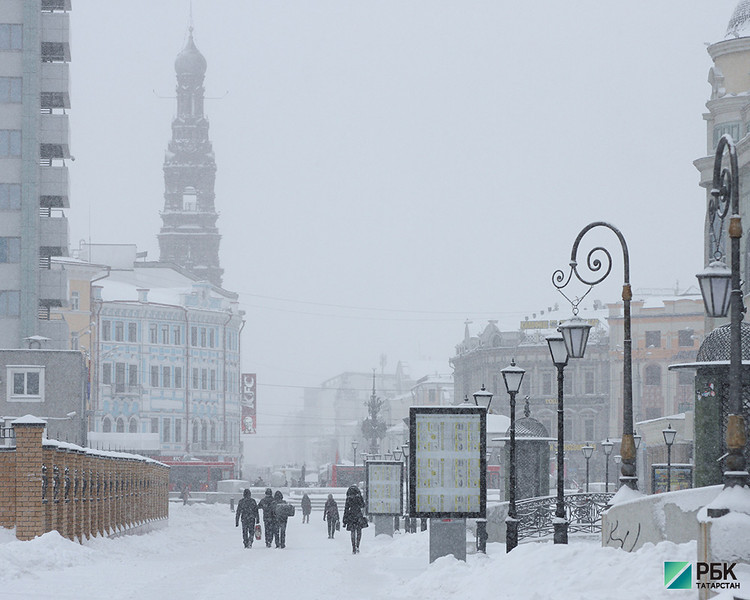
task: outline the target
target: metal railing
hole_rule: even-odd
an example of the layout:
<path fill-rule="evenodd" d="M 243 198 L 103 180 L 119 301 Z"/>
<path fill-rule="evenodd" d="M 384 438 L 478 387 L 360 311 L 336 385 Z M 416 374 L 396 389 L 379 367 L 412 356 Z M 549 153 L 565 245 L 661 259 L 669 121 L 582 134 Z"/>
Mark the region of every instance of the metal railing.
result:
<path fill-rule="evenodd" d="M 597 533 L 601 531 L 602 514 L 615 493 L 581 493 L 577 494 L 564 495 L 564 501 L 569 533 Z M 557 500 L 556 495 L 538 498 L 531 498 L 517 502 L 517 517 L 519 521 L 519 540 L 529 538 L 542 538 L 553 535 L 554 531 L 553 523 Z"/>

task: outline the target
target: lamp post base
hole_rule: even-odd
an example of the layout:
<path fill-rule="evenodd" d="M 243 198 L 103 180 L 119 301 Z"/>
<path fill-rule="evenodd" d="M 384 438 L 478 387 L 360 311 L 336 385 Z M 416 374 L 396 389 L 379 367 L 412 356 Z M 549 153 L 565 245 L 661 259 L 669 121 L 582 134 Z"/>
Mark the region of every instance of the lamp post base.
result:
<path fill-rule="evenodd" d="M 505 523 L 506 523 L 506 553 L 511 551 L 513 549 L 518 545 L 518 520 L 513 518 L 514 519 L 507 519 Z"/>
<path fill-rule="evenodd" d="M 553 538 L 555 544 L 568 544 L 568 527 L 569 523 L 566 521 L 561 521 L 559 522 L 554 522 L 553 526 L 554 528 L 554 534 Z"/>

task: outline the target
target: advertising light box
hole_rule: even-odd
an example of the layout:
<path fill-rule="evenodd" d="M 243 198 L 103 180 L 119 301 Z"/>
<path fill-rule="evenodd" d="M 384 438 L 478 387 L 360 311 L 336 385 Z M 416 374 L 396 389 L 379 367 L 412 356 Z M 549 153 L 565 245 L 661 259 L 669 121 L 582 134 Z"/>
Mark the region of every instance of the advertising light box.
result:
<path fill-rule="evenodd" d="M 409 516 L 423 518 L 486 518 L 486 408 L 462 405 L 446 407 L 410 407 L 409 474 Z"/>
<path fill-rule="evenodd" d="M 367 460 L 366 465 L 366 512 L 371 515 L 390 515 L 394 516 L 403 514 L 403 464 L 399 461 L 389 461 Z"/>

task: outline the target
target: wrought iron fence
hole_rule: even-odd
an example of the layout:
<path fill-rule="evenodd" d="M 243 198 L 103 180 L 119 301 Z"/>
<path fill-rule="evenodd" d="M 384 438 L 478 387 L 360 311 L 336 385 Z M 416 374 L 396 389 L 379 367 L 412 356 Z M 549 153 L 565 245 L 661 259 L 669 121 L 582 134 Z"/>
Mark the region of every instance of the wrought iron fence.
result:
<path fill-rule="evenodd" d="M 569 524 L 568 533 L 597 533 L 601 531 L 601 524 L 602 514 L 614 493 L 581 493 L 564 496 L 566 517 Z M 556 495 L 547 497 L 527 499 L 517 502 L 517 517 L 519 521 L 519 540 L 527 538 L 543 538 L 552 535 L 554 530 L 553 523 L 556 507 Z"/>

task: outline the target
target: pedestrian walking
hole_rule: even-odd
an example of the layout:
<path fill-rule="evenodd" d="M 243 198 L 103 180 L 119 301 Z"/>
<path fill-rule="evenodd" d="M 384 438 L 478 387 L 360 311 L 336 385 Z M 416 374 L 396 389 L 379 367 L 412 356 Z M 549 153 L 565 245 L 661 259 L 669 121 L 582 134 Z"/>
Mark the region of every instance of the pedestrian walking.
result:
<path fill-rule="evenodd" d="M 182 490 L 180 495 L 183 500 L 183 505 L 187 505 L 189 497 L 190 497 L 189 486 L 185 483 Z"/>
<path fill-rule="evenodd" d="M 301 500 L 301 506 L 303 519 L 302 522 L 305 523 L 309 523 L 309 519 L 311 512 L 311 501 L 308 495 L 305 492 Z"/>
<path fill-rule="evenodd" d="M 271 488 L 266 488 L 264 497 L 260 501 L 258 504 L 259 509 L 263 510 L 263 524 L 265 535 L 265 546 L 270 548 L 274 538 L 275 525 L 274 502 L 275 504 Z"/>
<path fill-rule="evenodd" d="M 353 554 L 359 553 L 359 549 L 361 538 L 363 528 L 368 527 L 368 522 L 364 514 L 365 503 L 361 492 L 356 485 L 351 485 L 346 492 L 346 498 L 342 522 L 345 527 L 351 533 L 352 549 Z"/>
<path fill-rule="evenodd" d="M 240 520 L 242 521 L 242 529 L 244 548 L 251 548 L 254 538 L 255 525 L 259 518 L 258 506 L 256 502 L 251 496 L 251 491 L 248 489 L 244 489 L 243 497 L 238 503 L 236 513 L 236 528 L 239 524 Z"/>
<path fill-rule="evenodd" d="M 324 506 L 323 519 L 327 521 L 328 535 L 328 539 L 334 539 L 334 535 L 339 521 L 339 513 L 337 504 L 332 494 L 328 494 L 328 497 Z"/>
<path fill-rule="evenodd" d="M 294 516 L 294 506 L 284 500 L 281 491 L 276 491 L 274 495 L 274 508 L 276 524 L 276 528 L 274 534 L 274 540 L 277 548 L 285 548 L 287 522 L 288 518 Z"/>

